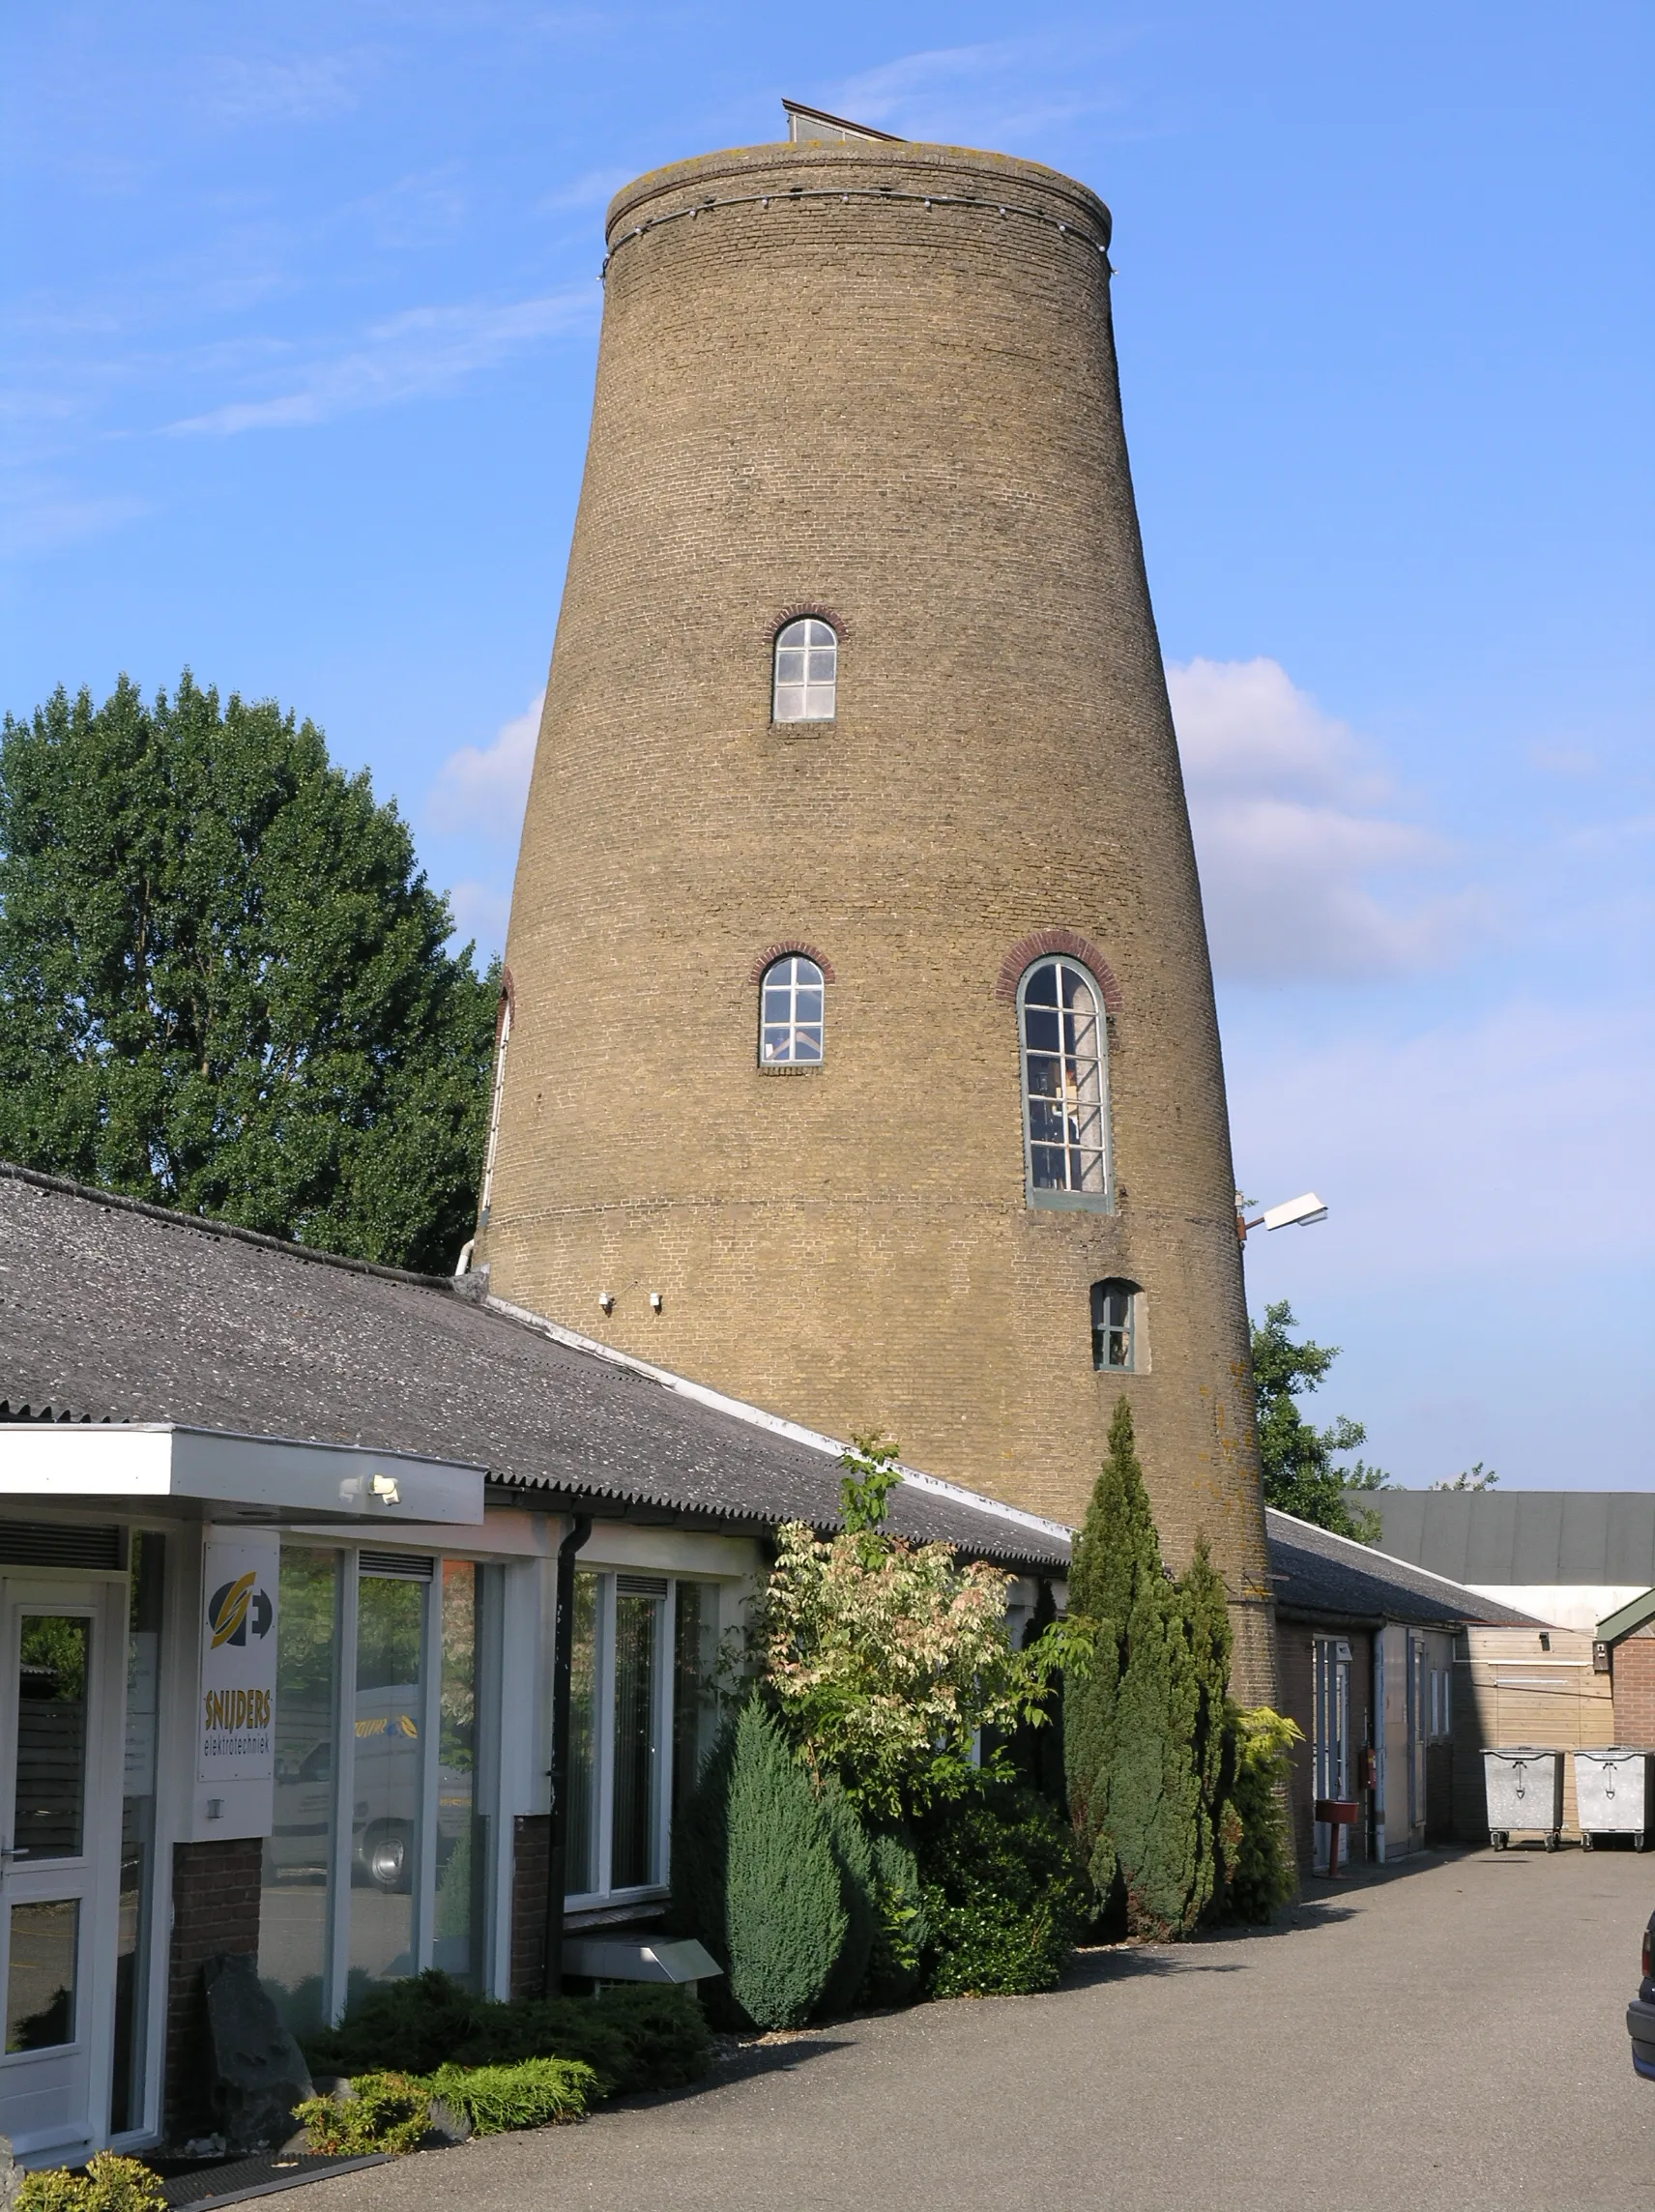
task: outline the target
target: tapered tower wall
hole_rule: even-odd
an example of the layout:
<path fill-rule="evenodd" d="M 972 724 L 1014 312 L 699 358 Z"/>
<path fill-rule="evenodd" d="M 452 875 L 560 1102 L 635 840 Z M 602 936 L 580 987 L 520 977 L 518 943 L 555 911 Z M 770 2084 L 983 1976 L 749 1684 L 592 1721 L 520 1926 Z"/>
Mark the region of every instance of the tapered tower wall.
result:
<path fill-rule="evenodd" d="M 1198 883 L 1128 474 L 1110 322 L 1107 210 L 1088 189 L 1037 165 L 972 151 L 911 145 L 764 147 L 707 157 L 643 177 L 615 200 L 592 435 L 526 819 L 507 952 L 514 1004 L 487 1218 L 479 1240 L 494 1292 L 663 1365 L 834 1433 L 885 1428 L 915 1466 L 1071 1522 L 1084 1512 L 1118 1393 L 1129 1395 L 1165 1548 L 1178 1565 L 1205 1530 L 1232 1589 L 1243 1693 L 1272 1688 L 1267 1580 L 1223 1079 Z M 1115 1208 L 1037 1209 L 1027 1203 L 1016 1009 L 1006 996 L 1034 943 L 1077 946 L 1108 983 Z M 830 974 L 822 1066 L 781 1074 L 759 1066 L 757 972 L 777 946 L 811 948 Z M 771 648 L 782 621 L 820 611 L 841 637 L 836 718 L 771 724 Z M 1140 1372 L 1093 1370 L 1089 1287 L 1118 1275 L 1144 1286 Z"/>

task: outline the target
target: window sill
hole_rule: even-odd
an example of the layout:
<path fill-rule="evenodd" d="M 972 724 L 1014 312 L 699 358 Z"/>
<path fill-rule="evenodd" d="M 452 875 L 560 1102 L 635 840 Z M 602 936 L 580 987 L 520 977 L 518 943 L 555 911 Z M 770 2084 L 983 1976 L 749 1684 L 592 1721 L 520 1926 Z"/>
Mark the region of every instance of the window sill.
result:
<path fill-rule="evenodd" d="M 1026 1204 L 1030 1210 L 1074 1211 L 1112 1214 L 1116 1211 L 1113 1195 L 1109 1193 L 1069 1192 L 1026 1188 Z"/>
<path fill-rule="evenodd" d="M 822 1074 L 824 1062 L 757 1062 L 757 1072 L 762 1076 L 770 1077 L 811 1076 Z"/>

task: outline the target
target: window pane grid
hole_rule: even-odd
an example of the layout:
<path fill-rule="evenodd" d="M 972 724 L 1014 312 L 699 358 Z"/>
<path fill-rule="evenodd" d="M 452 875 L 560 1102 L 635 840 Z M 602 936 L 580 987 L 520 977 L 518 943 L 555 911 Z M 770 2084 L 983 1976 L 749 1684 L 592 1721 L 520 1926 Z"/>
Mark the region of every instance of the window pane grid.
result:
<path fill-rule="evenodd" d="M 798 955 L 791 955 L 774 963 L 765 974 L 762 992 L 761 1062 L 765 1064 L 810 1064 L 822 1062 L 824 1043 L 825 987 L 822 971 L 815 962 Z"/>
<path fill-rule="evenodd" d="M 1104 1196 L 1107 1190 L 1104 1063 L 1102 1015 L 1092 983 L 1080 968 L 1064 960 L 1042 963 L 1026 980 L 1022 1002 L 1025 1116 L 1030 1150 L 1030 1176 L 1032 1189 Z"/>
<path fill-rule="evenodd" d="M 777 723 L 835 718 L 837 638 L 829 624 L 806 618 L 785 626 L 775 640 L 773 675 L 772 718 Z"/>

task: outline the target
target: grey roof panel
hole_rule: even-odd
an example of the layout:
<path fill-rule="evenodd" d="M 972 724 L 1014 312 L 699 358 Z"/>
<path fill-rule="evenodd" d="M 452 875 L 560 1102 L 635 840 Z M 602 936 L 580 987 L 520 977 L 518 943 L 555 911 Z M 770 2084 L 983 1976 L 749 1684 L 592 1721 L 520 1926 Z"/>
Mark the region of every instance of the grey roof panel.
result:
<path fill-rule="evenodd" d="M 1411 1564 L 1269 1508 L 1266 1530 L 1278 1609 L 1286 1615 L 1301 1614 L 1332 1622 L 1342 1618 L 1356 1622 L 1389 1621 L 1415 1626 L 1498 1625 L 1539 1627 L 1531 1617 Z"/>
<path fill-rule="evenodd" d="M 1368 1500 L 1382 1518 L 1382 1543 L 1389 1553 L 1450 1578 L 1475 1584 L 1551 1586 L 1655 1584 L 1655 1491 L 1525 1491 L 1468 1493 L 1396 1490 L 1377 1493 Z"/>
<path fill-rule="evenodd" d="M 276 1241 L 0 1167 L 0 1412 L 111 1421 L 148 1420 L 407 1450 L 481 1464 L 506 1485 L 762 1527 L 796 1518 L 826 1529 L 838 1520 L 840 1470 L 829 1453 L 684 1396 L 628 1366 L 564 1345 L 442 1282 L 327 1259 Z M 941 1538 L 1000 1563 L 1061 1575 L 1067 1568 L 1067 1541 L 960 1499 L 902 1484 L 891 1497 L 890 1527 L 911 1538 Z"/>

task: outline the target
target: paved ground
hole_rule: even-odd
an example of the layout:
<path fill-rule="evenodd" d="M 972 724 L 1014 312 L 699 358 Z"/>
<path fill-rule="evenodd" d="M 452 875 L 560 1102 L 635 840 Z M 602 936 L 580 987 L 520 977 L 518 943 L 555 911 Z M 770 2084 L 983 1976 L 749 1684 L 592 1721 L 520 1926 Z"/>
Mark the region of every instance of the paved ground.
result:
<path fill-rule="evenodd" d="M 480 2142 L 314 2186 L 304 2212 L 510 2212 L 542 2205 L 633 2212 L 802 2212 L 819 2207 L 975 2212 L 977 2208 L 1325 2208 L 1396 2212 L 1612 2212 L 1648 2203 L 1655 2185 L 1655 2086 L 1633 2077 L 1622 2013 L 1636 1987 L 1640 1932 L 1655 1901 L 1655 1857 L 1516 1850 L 1449 1854 L 1354 1885 L 1321 1883 L 1279 1930 L 1175 1948 L 1087 1954 L 1066 1989 L 1043 1998 L 948 2002 L 828 2029 L 756 2052 L 754 2069 L 676 2098 L 607 2110 L 583 2126 Z"/>

